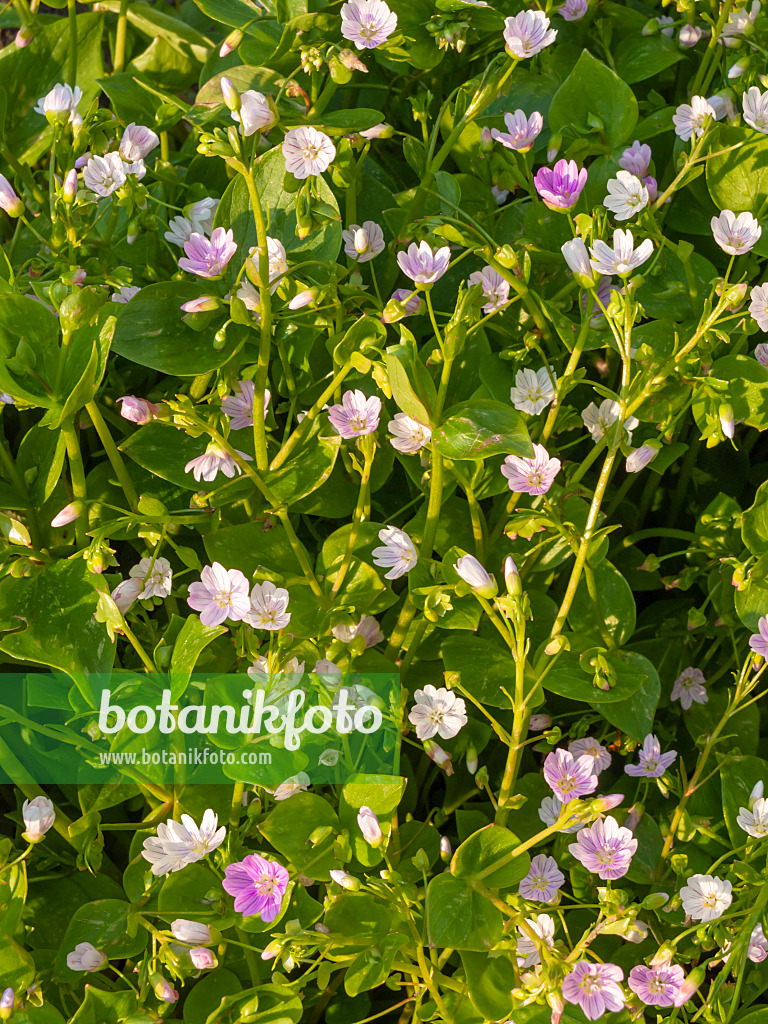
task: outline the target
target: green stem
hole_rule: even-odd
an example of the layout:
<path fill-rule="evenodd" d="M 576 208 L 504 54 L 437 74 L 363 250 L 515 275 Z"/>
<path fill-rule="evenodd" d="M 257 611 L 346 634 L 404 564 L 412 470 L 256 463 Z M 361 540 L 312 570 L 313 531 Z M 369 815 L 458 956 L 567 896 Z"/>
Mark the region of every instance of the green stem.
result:
<path fill-rule="evenodd" d="M 120 5 L 117 24 L 115 40 L 115 50 L 113 60 L 113 73 L 118 74 L 122 72 L 125 64 L 125 58 L 127 27 L 127 16 L 128 0 L 120 0 Z"/>
<path fill-rule="evenodd" d="M 86 409 L 122 488 L 132 511 L 137 511 L 138 505 L 138 495 L 108 428 L 95 400 L 86 404 Z"/>
<path fill-rule="evenodd" d="M 522 752 L 524 748 L 523 738 L 527 733 L 531 713 L 530 702 L 525 700 L 525 668 L 526 662 L 525 621 L 517 605 L 515 625 L 517 644 L 515 667 L 515 685 L 513 725 L 502 783 L 499 793 L 495 823 L 500 826 L 505 824 L 509 813 L 507 804 L 513 793 L 519 769 Z"/>
<path fill-rule="evenodd" d="M 330 597 L 334 602 L 342 586 L 350 566 L 353 552 L 362 523 L 370 515 L 366 511 L 369 507 L 371 469 L 375 451 L 375 441 L 369 436 L 361 439 L 361 446 L 364 446 L 364 462 L 357 505 L 344 556 L 332 587 Z"/>
<path fill-rule="evenodd" d="M 296 448 L 309 434 L 313 423 L 322 409 L 353 368 L 352 363 L 346 363 L 335 375 L 332 381 L 315 402 L 302 421 L 284 444 L 273 460 L 269 468 L 274 471 L 280 468 L 286 461 L 289 456 Z"/>
<path fill-rule="evenodd" d="M 67 0 L 67 12 L 69 31 L 68 72 L 68 82 L 74 90 L 77 78 L 77 58 L 78 44 L 76 0 Z"/>
<path fill-rule="evenodd" d="M 264 399 L 267 384 L 272 338 L 272 314 L 269 272 L 269 260 L 266 227 L 263 211 L 253 175 L 252 169 L 248 168 L 244 175 L 252 206 L 257 235 L 258 253 L 258 271 L 260 291 L 260 337 L 256 375 L 254 381 L 253 431 L 256 465 L 260 472 L 265 472 L 269 467 L 266 437 Z"/>
<path fill-rule="evenodd" d="M 87 502 L 86 483 L 84 465 L 77 435 L 73 421 L 61 425 L 61 431 L 65 438 L 66 447 L 70 468 L 72 491 L 74 499 Z M 79 548 L 85 547 L 87 543 L 87 529 L 88 525 L 87 512 L 83 512 L 75 521 L 76 537 L 76 543 Z"/>

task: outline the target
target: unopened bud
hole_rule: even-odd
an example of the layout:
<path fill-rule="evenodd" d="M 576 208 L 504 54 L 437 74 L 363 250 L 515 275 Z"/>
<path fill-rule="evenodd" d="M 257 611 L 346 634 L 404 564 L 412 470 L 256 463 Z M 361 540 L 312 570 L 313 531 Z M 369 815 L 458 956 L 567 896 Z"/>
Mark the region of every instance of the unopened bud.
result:
<path fill-rule="evenodd" d="M 474 746 L 470 745 L 467 750 L 466 759 L 466 768 L 470 774 L 474 775 L 478 767 L 478 755 Z"/>
<path fill-rule="evenodd" d="M 642 909 L 651 910 L 659 909 L 665 905 L 669 898 L 669 894 L 662 892 L 652 893 L 646 896 L 641 903 Z M 653 966 L 660 966 L 655 960 L 661 952 L 661 948 L 654 957 Z M 674 954 L 674 947 L 668 958 L 662 962 L 666 963 Z"/>
<path fill-rule="evenodd" d="M 225 103 L 231 111 L 236 112 L 240 110 L 241 106 L 241 100 L 239 92 L 235 88 L 231 80 L 226 77 L 222 77 L 220 84 L 222 95 Z"/>
<path fill-rule="evenodd" d="M 78 178 L 78 171 L 73 167 L 67 174 L 62 189 L 62 197 L 65 203 L 70 204 L 73 202 L 77 192 Z"/>
<path fill-rule="evenodd" d="M 570 644 L 567 638 L 562 635 L 558 635 L 550 640 L 545 649 L 545 653 L 549 656 L 553 656 L 564 650 L 570 650 Z"/>
<path fill-rule="evenodd" d="M 547 155 L 548 162 L 552 162 L 557 155 L 562 144 L 562 135 L 558 133 L 551 135 Z"/>
<path fill-rule="evenodd" d="M 178 993 L 172 987 L 168 981 L 159 973 L 153 973 L 149 979 L 150 983 L 158 999 L 167 1003 L 175 1003 L 178 999 Z"/>
<path fill-rule="evenodd" d="M 226 57 L 239 47 L 243 39 L 243 32 L 236 28 L 226 37 L 219 50 L 219 56 L 222 58 Z"/>
<path fill-rule="evenodd" d="M 703 966 L 698 966 L 691 971 L 682 984 L 677 994 L 674 998 L 673 1006 L 677 1007 L 681 1007 L 690 1000 L 697 991 L 706 978 L 706 968 Z"/>
<path fill-rule="evenodd" d="M 440 853 L 441 859 L 445 862 L 450 861 L 452 854 L 452 848 L 450 840 L 447 836 L 442 836 L 440 840 Z"/>
<path fill-rule="evenodd" d="M 493 151 L 493 138 L 490 130 L 486 125 L 481 129 L 480 144 L 481 153 L 489 153 Z"/>
<path fill-rule="evenodd" d="M 735 432 L 735 420 L 732 406 L 728 403 L 722 403 L 719 409 L 719 415 L 720 425 L 723 433 L 728 439 L 733 439 Z"/>
<path fill-rule="evenodd" d="M 4 1021 L 9 1019 L 13 1012 L 15 997 L 14 991 L 11 987 L 7 987 L 0 999 L 0 1020 Z"/>
<path fill-rule="evenodd" d="M 453 768 L 451 762 L 451 754 L 444 750 L 434 741 L 429 739 L 424 741 L 424 747 L 425 751 L 431 759 L 449 775 L 453 775 Z"/>
<path fill-rule="evenodd" d="M 552 721 L 550 716 L 546 714 L 533 714 L 529 721 L 529 731 L 537 732 L 545 730 L 549 728 Z"/>

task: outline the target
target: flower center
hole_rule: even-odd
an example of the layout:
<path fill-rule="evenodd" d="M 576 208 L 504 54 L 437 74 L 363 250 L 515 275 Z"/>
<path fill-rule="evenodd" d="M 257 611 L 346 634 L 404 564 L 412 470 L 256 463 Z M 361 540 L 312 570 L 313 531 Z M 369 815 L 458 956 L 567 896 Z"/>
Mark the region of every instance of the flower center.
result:
<path fill-rule="evenodd" d="M 220 608 L 225 608 L 229 606 L 231 602 L 231 590 L 220 590 L 215 593 L 213 599 L 214 603 Z"/>
<path fill-rule="evenodd" d="M 361 432 L 367 427 L 367 416 L 364 414 L 357 413 L 350 416 L 348 421 L 350 429 Z"/>

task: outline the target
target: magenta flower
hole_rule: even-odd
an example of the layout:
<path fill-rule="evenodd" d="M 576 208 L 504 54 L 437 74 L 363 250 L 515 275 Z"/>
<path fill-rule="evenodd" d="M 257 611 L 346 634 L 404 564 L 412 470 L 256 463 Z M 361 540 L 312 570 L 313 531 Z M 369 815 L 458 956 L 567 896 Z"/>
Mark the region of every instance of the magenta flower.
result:
<path fill-rule="evenodd" d="M 644 739 L 643 748 L 639 756 L 639 764 L 625 766 L 625 773 L 633 777 L 660 778 L 676 758 L 677 754 L 675 750 L 662 754 L 659 741 L 656 736 L 649 734 Z"/>
<path fill-rule="evenodd" d="M 603 820 L 598 820 L 590 827 L 585 827 L 578 832 L 576 843 L 569 845 L 569 851 L 590 873 L 596 873 L 602 880 L 615 880 L 625 875 L 638 846 L 638 842 L 628 828 L 620 827 L 613 817 L 608 817 Z"/>
<path fill-rule="evenodd" d="M 563 803 L 593 793 L 597 787 L 598 777 L 594 772 L 594 759 L 587 754 L 575 759 L 569 751 L 558 748 L 546 756 L 543 771 L 545 780 L 555 794 Z"/>
<path fill-rule="evenodd" d="M 628 979 L 629 988 L 647 1005 L 662 1006 L 673 1006 L 685 976 L 683 969 L 678 965 L 668 964 L 653 968 L 642 965 L 637 965 L 631 969 Z"/>
<path fill-rule="evenodd" d="M 201 277 L 212 279 L 221 277 L 227 265 L 237 250 L 237 245 L 234 241 L 233 231 L 218 227 L 213 232 L 210 239 L 197 232 L 193 232 L 184 244 L 185 257 L 179 258 L 179 268 Z"/>
<path fill-rule="evenodd" d="M 575 206 L 587 181 L 588 173 L 585 168 L 579 169 L 575 161 L 567 161 L 561 158 L 553 168 L 541 167 L 533 180 L 537 191 L 548 208 L 554 210 L 570 210 Z"/>
<path fill-rule="evenodd" d="M 511 455 L 507 456 L 501 468 L 501 472 L 508 480 L 510 490 L 516 493 L 527 493 L 533 495 L 538 495 L 547 493 L 551 487 L 555 477 L 561 468 L 561 461 L 556 458 L 550 458 L 543 445 L 534 444 L 534 458 L 527 458 Z"/>
<path fill-rule="evenodd" d="M 226 570 L 220 563 L 214 562 L 212 566 L 205 566 L 201 572 L 201 581 L 192 583 L 189 587 L 188 605 L 196 611 L 200 612 L 200 620 L 203 625 L 212 626 L 220 625 L 228 618 L 234 621 L 239 621 L 247 618 L 251 610 L 248 580 L 240 570 Z"/>
<path fill-rule="evenodd" d="M 570 973 L 564 980 L 562 986 L 562 995 L 566 1001 L 579 1005 L 589 1020 L 595 1020 L 606 1012 L 617 1012 L 624 1008 L 625 1002 L 623 993 L 618 983 L 623 980 L 623 971 L 618 966 L 611 964 L 599 964 L 581 960 L 576 963 Z"/>
<path fill-rule="evenodd" d="M 222 884 L 225 891 L 235 897 L 234 910 L 246 917 L 258 915 L 264 922 L 273 922 L 278 915 L 288 885 L 289 875 L 285 867 L 274 861 L 270 861 L 257 854 L 250 854 L 241 861 L 227 866 Z"/>
<path fill-rule="evenodd" d="M 445 246 L 433 251 L 426 241 L 422 241 L 418 246 L 414 242 L 410 245 L 407 251 L 398 253 L 397 261 L 402 272 L 417 284 L 432 284 L 445 274 L 448 268 L 450 260 L 450 248 Z"/>
<path fill-rule="evenodd" d="M 757 654 L 760 655 L 768 660 L 768 616 L 762 616 L 758 621 L 758 632 L 750 636 L 749 643 L 750 648 Z"/>
<path fill-rule="evenodd" d="M 360 390 L 346 391 L 342 398 L 342 403 L 332 406 L 329 410 L 329 419 L 332 425 L 343 438 L 349 439 L 370 434 L 377 430 L 381 408 L 381 400 L 374 396 L 368 397 Z"/>
<path fill-rule="evenodd" d="M 621 168 L 642 179 L 647 175 L 649 169 L 652 156 L 652 149 L 646 144 L 641 144 L 639 140 L 635 140 L 632 145 L 624 150 L 618 162 Z"/>
<path fill-rule="evenodd" d="M 530 150 L 543 127 L 543 116 L 536 110 L 529 119 L 521 109 L 517 109 L 514 113 L 508 113 L 503 116 L 508 133 L 501 132 L 494 128 L 491 132 L 492 139 L 501 143 L 504 147 L 521 152 L 526 152 Z"/>
<path fill-rule="evenodd" d="M 565 877 L 558 867 L 555 859 L 544 854 L 539 854 L 532 859 L 530 868 L 528 873 L 519 885 L 519 893 L 524 899 L 544 903 L 554 903 L 557 897 L 558 890 L 562 887 Z"/>

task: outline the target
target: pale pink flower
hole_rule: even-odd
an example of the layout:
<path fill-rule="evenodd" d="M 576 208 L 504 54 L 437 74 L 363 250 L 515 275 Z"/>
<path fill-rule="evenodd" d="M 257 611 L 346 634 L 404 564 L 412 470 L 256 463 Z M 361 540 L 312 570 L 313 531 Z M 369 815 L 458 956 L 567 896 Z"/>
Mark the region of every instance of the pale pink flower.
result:
<path fill-rule="evenodd" d="M 158 146 L 160 141 L 158 135 L 150 129 L 132 122 L 125 129 L 120 144 L 119 152 L 122 159 L 130 164 L 144 159 L 152 150 Z"/>
<path fill-rule="evenodd" d="M 272 793 L 273 799 L 277 802 L 281 802 L 290 798 L 298 793 L 307 791 L 310 785 L 310 779 L 306 772 L 300 772 L 284 780 Z"/>
<path fill-rule="evenodd" d="M 286 170 L 298 179 L 305 179 L 310 176 L 321 174 L 330 166 L 336 155 L 336 149 L 330 138 L 325 134 L 312 126 L 304 126 L 288 130 L 281 146 L 286 165 Z"/>
<path fill-rule="evenodd" d="M 548 827 L 554 826 L 559 819 L 564 803 L 557 796 L 553 796 L 544 797 L 538 811 L 538 818 Z M 559 828 L 558 831 L 568 835 L 576 832 L 583 826 L 577 815 L 572 815 L 566 819 L 566 824 Z"/>
<path fill-rule="evenodd" d="M 494 140 L 501 143 L 504 147 L 524 153 L 530 150 L 543 127 L 543 117 L 537 110 L 528 118 L 520 108 L 511 113 L 505 113 L 504 118 L 507 133 L 501 132 L 495 128 L 491 130 L 491 135 Z"/>
<path fill-rule="evenodd" d="M 634 473 L 642 471 L 655 458 L 659 451 L 658 447 L 649 444 L 645 444 L 631 451 L 627 456 L 625 468 L 628 473 Z"/>
<path fill-rule="evenodd" d="M 732 885 L 730 881 L 706 874 L 695 874 L 687 879 L 687 883 L 681 888 L 680 893 L 684 912 L 694 920 L 705 923 L 714 920 L 722 915 L 732 903 Z"/>
<path fill-rule="evenodd" d="M 749 90 L 743 93 L 742 98 L 744 121 L 757 131 L 768 135 L 768 92 L 763 93 L 757 86 L 752 86 Z"/>
<path fill-rule="evenodd" d="M 635 250 L 633 234 L 630 230 L 615 229 L 613 236 L 613 248 L 602 240 L 596 240 L 590 249 L 592 267 L 599 274 L 609 276 L 613 274 L 626 277 L 650 257 L 653 250 L 653 242 L 649 239 L 645 239 Z"/>
<path fill-rule="evenodd" d="M 689 24 L 685 24 L 680 30 L 678 37 L 679 45 L 684 48 L 692 48 L 698 43 L 704 34 L 704 30 L 700 27 Z"/>
<path fill-rule="evenodd" d="M 402 272 L 417 284 L 432 284 L 444 275 L 448 268 L 450 260 L 450 248 L 445 246 L 433 251 L 426 241 L 422 241 L 418 246 L 414 242 L 410 245 L 407 251 L 398 253 L 397 262 Z"/>
<path fill-rule="evenodd" d="M 619 160 L 619 167 L 642 179 L 647 175 L 652 157 L 651 147 L 646 144 L 641 144 L 639 140 L 635 140 L 632 145 L 624 150 Z"/>
<path fill-rule="evenodd" d="M 341 33 L 344 38 L 354 43 L 357 49 L 373 49 L 384 43 L 397 29 L 397 17 L 383 0 L 349 0 L 341 6 Z"/>
<path fill-rule="evenodd" d="M 346 255 L 359 263 L 370 261 L 383 251 L 385 247 L 383 231 L 379 225 L 369 220 L 364 222 L 362 226 L 353 223 L 348 230 L 341 231 Z"/>
<path fill-rule="evenodd" d="M 423 689 L 417 689 L 414 693 L 415 704 L 409 713 L 409 720 L 415 727 L 418 740 L 430 739 L 437 735 L 444 739 L 453 739 L 468 722 L 465 702 L 452 691 L 443 687 L 437 688 L 430 684 L 426 684 Z"/>
<path fill-rule="evenodd" d="M 705 686 L 706 679 L 699 668 L 690 667 L 685 669 L 675 681 L 671 695 L 671 701 L 679 700 L 683 709 L 688 710 L 694 702 L 704 704 L 708 702 L 708 696 Z"/>
<path fill-rule="evenodd" d="M 43 795 L 31 799 L 26 799 L 22 807 L 22 817 L 24 825 L 24 831 L 23 836 L 28 843 L 38 843 L 54 824 L 56 815 L 54 806 L 51 800 Z"/>
<path fill-rule="evenodd" d="M 625 220 L 641 211 L 648 205 L 649 197 L 647 188 L 639 178 L 625 170 L 619 170 L 614 178 L 610 179 L 607 183 L 608 194 L 603 200 L 603 205 L 612 212 L 616 220 Z"/>
<path fill-rule="evenodd" d="M 485 267 L 481 270 L 474 272 L 468 277 L 467 286 L 481 285 L 484 297 L 488 300 L 482 307 L 484 313 L 489 314 L 502 309 L 506 304 L 509 298 L 509 283 L 496 271 L 490 267 Z"/>
<path fill-rule="evenodd" d="M 567 21 L 571 22 L 581 20 L 589 9 L 587 0 L 566 0 L 565 4 L 556 11 Z"/>
<path fill-rule="evenodd" d="M 551 949 L 554 945 L 555 921 L 550 915 L 543 914 L 524 919 L 526 924 L 539 938 L 540 942 L 536 943 L 519 924 L 517 929 L 520 936 L 516 944 L 517 962 L 519 967 L 524 968 L 532 967 L 541 962 L 540 945 Z"/>
<path fill-rule="evenodd" d="M 19 217 L 24 208 L 24 204 L 18 196 L 8 180 L 4 175 L 0 174 L 0 209 L 4 210 L 10 217 Z"/>
<path fill-rule="evenodd" d="M 734 255 L 740 255 L 750 251 L 761 237 L 762 229 L 758 222 L 751 213 L 745 212 L 735 215 L 731 210 L 723 210 L 720 215 L 711 219 L 711 226 L 715 242 L 727 253 Z"/>
<path fill-rule="evenodd" d="M 639 755 L 639 761 L 637 765 L 625 765 L 625 773 L 633 777 L 660 778 L 676 759 L 677 752 L 672 750 L 662 754 L 659 741 L 656 736 L 649 734 L 644 739 L 642 750 Z"/>
<path fill-rule="evenodd" d="M 217 442 L 211 441 L 207 446 L 205 453 L 189 461 L 185 467 L 185 472 L 192 472 L 196 481 L 212 482 L 221 471 L 229 478 L 241 474 L 242 470 L 231 454 L 222 448 Z M 247 461 L 252 461 L 252 457 L 246 453 L 235 450 L 240 457 Z"/>
<path fill-rule="evenodd" d="M 201 946 L 189 950 L 190 959 L 194 967 L 199 970 L 210 969 L 216 965 L 216 959 L 212 951 Z"/>
<path fill-rule="evenodd" d="M 190 946 L 200 946 L 212 944 L 212 935 L 210 926 L 204 923 L 181 918 L 177 918 L 171 924 L 171 932 L 178 941 Z"/>
<path fill-rule="evenodd" d="M 237 244 L 234 240 L 233 231 L 219 227 L 214 230 L 210 239 L 194 231 L 184 245 L 185 257 L 180 258 L 178 264 L 180 269 L 207 279 L 215 279 L 222 276 L 230 260 L 237 250 Z"/>
<path fill-rule="evenodd" d="M 506 18 L 504 32 L 505 47 L 509 55 L 518 59 L 527 59 L 537 54 L 556 40 L 557 30 L 550 29 L 550 22 L 548 17 L 541 11 L 524 10 L 515 16 Z"/>
<path fill-rule="evenodd" d="M 610 767 L 612 759 L 611 755 L 607 748 L 591 737 L 580 738 L 569 742 L 569 752 L 576 758 L 587 755 L 593 759 L 593 771 L 598 775 L 604 770 Z"/>
<path fill-rule="evenodd" d="M 383 312 L 381 319 L 383 323 L 396 323 L 407 317 L 423 312 L 425 305 L 418 292 L 411 288 L 396 289 L 393 293 Z M 404 306 L 402 313 L 393 306 L 394 301 Z"/>
<path fill-rule="evenodd" d="M 768 369 L 768 344 L 764 343 L 761 343 L 756 346 L 754 355 L 757 361 L 764 367 Z"/>
<path fill-rule="evenodd" d="M 759 922 L 753 929 L 750 937 L 747 956 L 750 961 L 756 963 L 762 963 L 768 956 L 768 943 L 761 924 Z"/>
<path fill-rule="evenodd" d="M 418 559 L 418 553 L 409 535 L 403 531 L 393 526 L 387 526 L 379 532 L 378 536 L 384 546 L 373 548 L 372 555 L 374 563 L 379 567 L 390 569 L 385 575 L 385 579 L 398 579 L 416 566 Z"/>
<path fill-rule="evenodd" d="M 749 645 L 752 651 L 768 660 L 768 616 L 761 616 L 758 621 L 758 632 L 750 636 Z"/>
<path fill-rule="evenodd" d="M 756 286 L 751 289 L 749 310 L 750 314 L 763 332 L 768 331 L 768 284 Z"/>
<path fill-rule="evenodd" d="M 704 96 L 693 96 L 690 104 L 684 103 L 678 106 L 676 111 L 672 118 L 676 134 L 684 141 L 689 141 L 694 133 L 698 138 L 704 133 L 706 119 L 710 117 L 714 123 L 717 114 Z"/>
<path fill-rule="evenodd" d="M 629 829 L 619 826 L 616 820 L 611 816 L 598 820 L 590 827 L 585 827 L 578 832 L 576 843 L 569 845 L 569 851 L 590 873 L 596 873 L 602 880 L 615 880 L 625 875 L 638 848 L 638 842 Z"/>
<path fill-rule="evenodd" d="M 123 418 L 138 425 L 144 425 L 150 422 L 160 411 L 160 405 L 156 404 L 135 396 L 124 396 L 116 400 L 120 403 L 120 413 Z"/>
<path fill-rule="evenodd" d="M 108 962 L 107 954 L 93 946 L 90 942 L 85 941 L 76 945 L 74 950 L 67 954 L 66 960 L 69 970 L 91 973 L 101 970 Z"/>
<path fill-rule="evenodd" d="M 121 614 L 125 615 L 130 609 L 138 598 L 139 594 L 143 588 L 141 580 L 130 578 L 121 582 L 111 593 L 111 597 Z"/>
<path fill-rule="evenodd" d="M 408 416 L 404 413 L 398 413 L 388 424 L 388 429 L 393 436 L 389 439 L 391 444 L 397 451 L 406 454 L 413 454 L 419 451 L 431 441 L 431 428 Z"/>
<path fill-rule="evenodd" d="M 475 556 L 467 554 L 458 558 L 453 567 L 455 571 L 464 582 L 476 593 L 490 600 L 496 594 L 498 589 L 495 579 L 483 566 Z"/>
<path fill-rule="evenodd" d="M 623 980 L 623 971 L 618 966 L 608 963 L 592 963 L 584 959 L 575 963 L 572 970 L 563 981 L 561 990 L 563 997 L 567 1002 L 579 1005 L 589 1020 L 594 1020 L 602 1016 L 607 1012 L 617 1012 L 624 1008 L 625 1002 L 623 993 L 618 983 Z"/>
<path fill-rule="evenodd" d="M 46 116 L 50 123 L 64 123 L 69 122 L 76 123 L 83 123 L 77 112 L 77 107 L 82 95 L 81 89 L 77 86 L 73 88 L 66 84 L 57 84 L 43 97 L 39 99 L 34 109 L 36 113 Z"/>
<path fill-rule="evenodd" d="M 507 456 L 501 468 L 502 474 L 509 480 L 509 489 L 516 493 L 525 493 L 536 495 L 547 493 L 551 487 L 557 474 L 562 466 L 558 458 L 550 458 L 545 448 L 539 444 L 534 444 L 534 458 L 528 458 L 511 455 Z"/>
<path fill-rule="evenodd" d="M 104 156 L 95 156 L 91 157 L 83 170 L 83 181 L 86 187 L 98 195 L 106 198 L 126 182 L 126 174 L 123 163 L 119 153 L 109 153 Z"/>
<path fill-rule="evenodd" d="M 351 626 L 343 625 L 338 625 L 332 628 L 332 636 L 348 644 L 357 637 L 362 636 L 365 640 L 366 648 L 375 645 L 385 638 L 378 623 L 374 617 L 365 614 L 357 623 Z"/>
<path fill-rule="evenodd" d="M 381 845 L 384 837 L 376 814 L 368 806 L 362 806 L 359 811 L 357 818 L 358 825 L 366 842 L 373 847 Z"/>
<path fill-rule="evenodd" d="M 683 982 L 685 977 L 683 969 L 678 965 L 667 964 L 656 967 L 648 967 L 644 965 L 638 965 L 632 968 L 628 977 L 629 988 L 638 996 L 644 1004 L 656 1006 L 672 1006 Z"/>
<path fill-rule="evenodd" d="M 368 397 L 360 390 L 345 392 L 342 398 L 342 403 L 330 407 L 329 414 L 329 419 L 332 425 L 343 438 L 348 439 L 368 435 L 374 432 L 378 427 L 381 408 L 381 400 L 375 396 Z"/>
<path fill-rule="evenodd" d="M 524 899 L 537 902 L 552 903 L 556 901 L 559 889 L 564 885 L 565 877 L 558 867 L 557 862 L 552 858 L 542 853 L 532 858 L 529 872 L 521 881 L 519 885 L 519 893 Z"/>
<path fill-rule="evenodd" d="M 555 794 L 563 803 L 593 793 L 597 787 L 598 777 L 594 769 L 593 757 L 586 755 L 576 758 L 568 751 L 558 748 L 545 757 L 543 772 L 545 780 Z"/>
<path fill-rule="evenodd" d="M 111 296 L 111 301 L 117 303 L 126 304 L 140 292 L 140 288 L 136 286 L 123 286 Z"/>
<path fill-rule="evenodd" d="M 262 584 L 255 583 L 250 599 L 251 610 L 244 618 L 254 628 L 276 631 L 281 630 L 289 624 L 291 617 L 291 613 L 287 611 L 289 600 L 289 594 L 286 589 L 277 587 L 271 581 L 266 581 Z"/>
<path fill-rule="evenodd" d="M 205 232 L 199 230 L 192 220 L 182 216 L 175 216 L 169 220 L 169 230 L 164 233 L 164 239 L 183 248 L 194 232 L 204 234 Z"/>
<path fill-rule="evenodd" d="M 251 611 L 248 580 L 240 570 L 227 570 L 217 561 L 211 566 L 204 567 L 201 572 L 201 581 L 190 584 L 189 589 L 188 604 L 196 611 L 200 612 L 200 620 L 203 625 L 211 626 L 220 625 L 228 618 L 234 621 L 245 620 Z"/>
<path fill-rule="evenodd" d="M 142 585 L 137 599 L 144 600 L 156 597 L 163 599 L 170 595 L 172 587 L 172 578 L 173 574 L 170 562 L 166 558 L 160 557 L 153 559 L 146 557 L 129 570 L 129 577 L 138 581 Z"/>
<path fill-rule="evenodd" d="M 256 90 L 247 90 L 240 95 L 240 110 L 231 110 L 231 116 L 233 120 L 241 125 L 243 135 L 249 137 L 255 133 L 268 131 L 276 122 L 275 114 L 266 96 Z"/>
<path fill-rule="evenodd" d="M 516 371 L 515 386 L 511 388 L 510 398 L 516 410 L 533 415 L 537 415 L 556 399 L 556 387 L 557 379 L 552 366 L 548 367 L 542 367 L 536 371 L 526 368 Z"/>
<path fill-rule="evenodd" d="M 236 385 L 235 392 L 224 400 L 221 406 L 222 410 L 229 419 L 231 430 L 238 430 L 253 426 L 253 408 L 255 392 L 255 383 L 251 380 L 242 380 Z M 264 416 L 266 417 L 271 395 L 269 390 L 265 388 L 264 401 Z"/>

